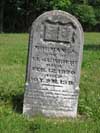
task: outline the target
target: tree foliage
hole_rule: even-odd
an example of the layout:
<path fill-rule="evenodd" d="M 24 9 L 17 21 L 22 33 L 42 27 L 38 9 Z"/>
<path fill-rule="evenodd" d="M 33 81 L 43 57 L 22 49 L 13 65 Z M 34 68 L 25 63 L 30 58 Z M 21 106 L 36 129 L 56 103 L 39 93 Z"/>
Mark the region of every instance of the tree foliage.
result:
<path fill-rule="evenodd" d="M 58 9 L 63 10 L 68 12 L 71 13 L 77 17 L 82 24 L 85 30 L 90 30 L 94 29 L 97 30 L 97 26 L 98 24 L 100 28 L 100 0 L 1 0 L 0 7 L 0 32 L 4 31 L 5 32 L 27 32 L 32 22 L 38 16 L 44 12 L 47 11 L 55 9 L 60 10 Z"/>
<path fill-rule="evenodd" d="M 67 6 L 70 6 L 71 2 L 70 0 L 51 0 L 50 3 L 50 4 L 53 10 L 54 9 L 58 9 L 65 10 L 69 7 Z"/>
<path fill-rule="evenodd" d="M 95 26 L 96 24 L 96 18 L 94 10 L 92 6 L 86 5 L 75 4 L 71 6 L 73 7 L 70 8 L 70 12 L 78 18 L 80 22 L 84 25 L 84 28 L 85 26 L 87 30 L 90 30 L 92 26 Z"/>

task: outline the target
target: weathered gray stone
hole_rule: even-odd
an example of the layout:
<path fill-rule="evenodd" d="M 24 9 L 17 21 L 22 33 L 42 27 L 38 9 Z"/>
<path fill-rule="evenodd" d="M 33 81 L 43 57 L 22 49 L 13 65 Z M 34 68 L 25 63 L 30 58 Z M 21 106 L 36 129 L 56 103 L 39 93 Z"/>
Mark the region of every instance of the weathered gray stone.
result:
<path fill-rule="evenodd" d="M 82 58 L 83 42 L 83 32 L 80 24 L 75 17 L 65 12 L 61 11 L 54 10 L 54 11 L 47 12 L 38 17 L 32 25 L 29 44 L 29 53 L 27 70 L 26 83 L 26 87 L 25 91 L 24 100 L 23 113 L 30 116 L 38 114 L 44 114 L 45 116 L 62 117 L 76 117 L 77 115 L 77 109 L 79 92 L 79 88 L 80 70 Z"/>

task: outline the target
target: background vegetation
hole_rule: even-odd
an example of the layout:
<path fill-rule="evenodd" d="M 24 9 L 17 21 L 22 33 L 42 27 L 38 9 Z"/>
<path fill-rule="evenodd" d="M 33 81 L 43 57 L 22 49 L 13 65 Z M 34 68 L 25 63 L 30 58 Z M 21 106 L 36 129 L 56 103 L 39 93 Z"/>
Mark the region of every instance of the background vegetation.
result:
<path fill-rule="evenodd" d="M 28 31 L 31 24 L 34 19 L 41 14 L 46 11 L 52 10 L 54 9 L 58 9 L 66 11 L 76 16 L 82 24 L 85 31 L 100 31 L 100 0 L 0 0 L 0 32 L 26 32 Z"/>
<path fill-rule="evenodd" d="M 36 117 L 32 118 L 27 118 L 22 114 L 23 100 L 24 89 L 25 75 L 26 63 L 28 42 L 28 34 L 0 34 L 0 133 L 100 133 L 100 33 L 85 33 L 85 43 L 84 47 L 83 60 L 81 72 L 80 91 L 79 103 L 78 108 L 78 116 L 76 119 L 60 118 L 56 119 L 44 118 L 41 116 Z"/>

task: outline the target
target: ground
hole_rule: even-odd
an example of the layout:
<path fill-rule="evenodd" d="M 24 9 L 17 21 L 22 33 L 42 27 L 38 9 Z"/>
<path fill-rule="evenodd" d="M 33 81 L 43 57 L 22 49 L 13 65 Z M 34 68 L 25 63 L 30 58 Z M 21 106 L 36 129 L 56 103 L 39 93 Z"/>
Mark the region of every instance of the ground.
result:
<path fill-rule="evenodd" d="M 83 56 L 83 60 L 81 72 L 80 88 L 80 92 L 78 110 L 78 117 L 74 119 L 62 118 L 53 119 L 49 118 L 45 118 L 42 116 L 37 116 L 33 118 L 28 118 L 24 116 L 23 117 L 22 110 L 23 101 L 24 85 L 25 81 L 26 63 L 28 44 L 28 34 L 0 34 L 0 133 L 100 133 L 100 33 L 85 33 L 85 42 Z"/>

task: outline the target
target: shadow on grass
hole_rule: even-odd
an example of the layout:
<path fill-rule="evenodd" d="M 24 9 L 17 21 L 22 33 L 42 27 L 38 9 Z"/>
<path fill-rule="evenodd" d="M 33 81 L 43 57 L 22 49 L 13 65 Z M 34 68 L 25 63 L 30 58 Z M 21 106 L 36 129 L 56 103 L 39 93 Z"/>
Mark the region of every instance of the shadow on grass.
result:
<path fill-rule="evenodd" d="M 88 45 L 84 45 L 84 50 L 87 50 L 98 51 L 100 50 L 100 44 L 86 44 Z"/>
<path fill-rule="evenodd" d="M 23 109 L 23 105 L 24 93 L 20 94 L 17 95 L 12 97 L 13 110 L 18 113 L 22 113 Z"/>

